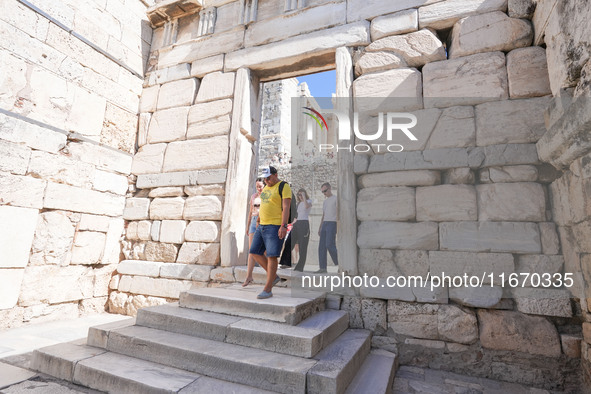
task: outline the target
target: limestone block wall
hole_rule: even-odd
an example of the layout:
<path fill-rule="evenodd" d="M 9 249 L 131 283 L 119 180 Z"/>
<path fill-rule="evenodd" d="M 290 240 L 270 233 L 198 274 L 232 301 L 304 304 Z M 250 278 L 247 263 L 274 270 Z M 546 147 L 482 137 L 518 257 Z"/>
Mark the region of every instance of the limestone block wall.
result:
<path fill-rule="evenodd" d="M 108 294 L 108 284 L 120 258 L 120 241 L 124 225 L 122 216 L 127 192 L 137 130 L 137 111 L 141 89 L 144 58 L 148 59 L 147 44 L 151 38 L 151 29 L 146 25 L 145 6 L 141 1 L 116 2 L 32 1 L 38 12 L 15 0 L 7 0 L 0 3 L 0 165 L 0 215 L 2 223 L 0 238 L 0 328 L 13 327 L 25 323 L 76 317 L 89 312 L 104 311 Z M 90 43 L 113 55 L 111 59 L 99 52 Z"/>
<path fill-rule="evenodd" d="M 582 279 L 576 290 L 581 304 L 583 336 L 581 353 L 584 387 L 591 388 L 591 353 L 589 349 L 591 342 L 590 286 L 591 276 L 591 251 L 589 241 L 591 237 L 591 212 L 589 204 L 589 197 L 591 189 L 589 166 L 591 149 L 588 124 L 591 114 L 589 103 L 591 93 L 589 86 L 590 49 L 588 38 L 590 33 L 588 24 L 578 23 L 591 16 L 591 10 L 575 8 L 575 2 L 541 1 L 534 14 L 534 23 L 537 33 L 535 39 L 546 42 L 551 84 L 554 98 L 546 114 L 547 133 L 537 143 L 538 152 L 541 159 L 551 164 L 560 171 L 561 176 L 550 185 L 550 195 L 552 200 L 553 216 L 558 228 L 567 270 L 582 272 Z"/>
<path fill-rule="evenodd" d="M 556 214 L 565 204 L 550 197 L 560 173 L 539 159 L 535 144 L 546 131 L 544 115 L 552 100 L 545 49 L 533 45 L 534 32 L 530 15 L 517 14 L 503 1 L 473 15 L 458 2 L 438 2 L 418 9 L 375 18 L 371 23 L 372 42 L 355 55 L 355 76 L 352 86 L 354 97 L 405 97 L 404 109 L 413 111 L 420 123 L 413 131 L 419 141 L 397 140 L 406 148 L 399 154 L 385 154 L 377 150 L 354 156 L 357 178 L 358 272 L 381 277 L 398 276 L 457 275 L 491 273 L 580 273 L 580 269 L 564 263 L 563 248 L 567 240 L 557 234 Z M 498 379 L 522 381 L 545 388 L 578 387 L 571 370 L 580 362 L 581 318 L 580 282 L 575 285 L 573 297 L 566 289 L 541 290 L 500 288 L 498 281 L 483 294 L 478 289 L 446 287 L 426 292 L 422 289 L 361 288 L 359 297 L 344 297 L 343 307 L 351 312 L 351 325 L 375 330 L 374 345 L 397 350 L 402 363 L 437 368 Z M 522 2 L 510 1 L 510 7 Z"/>

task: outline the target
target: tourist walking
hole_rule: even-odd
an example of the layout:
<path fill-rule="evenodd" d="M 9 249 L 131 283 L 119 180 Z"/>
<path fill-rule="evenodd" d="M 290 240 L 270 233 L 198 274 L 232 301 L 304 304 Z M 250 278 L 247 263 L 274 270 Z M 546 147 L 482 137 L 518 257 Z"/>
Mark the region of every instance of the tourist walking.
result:
<path fill-rule="evenodd" d="M 323 203 L 323 214 L 318 233 L 320 237 L 318 250 L 319 262 L 319 270 L 315 273 L 323 273 L 327 272 L 327 252 L 329 253 L 334 264 L 338 266 L 338 261 L 336 244 L 337 224 L 337 197 L 332 193 L 330 183 L 326 182 L 321 187 L 321 192 L 325 195 L 325 200 Z"/>
<path fill-rule="evenodd" d="M 260 195 L 265 185 L 263 178 L 257 178 L 255 184 L 255 192 L 251 197 L 249 203 L 249 210 L 246 229 L 249 240 L 249 249 L 250 249 L 256 228 L 258 216 L 261 200 Z M 253 282 L 253 272 L 255 263 L 251 255 L 249 253 L 247 265 L 247 274 L 245 280 L 242 285 L 244 287 Z"/>
<path fill-rule="evenodd" d="M 272 291 L 272 286 L 281 280 L 277 275 L 278 261 L 283 245 L 283 241 L 287 234 L 292 192 L 288 183 L 283 182 L 283 189 L 281 195 L 279 192 L 280 181 L 275 167 L 270 166 L 262 171 L 261 177 L 265 179 L 265 186 L 260 194 L 261 202 L 258 220 L 259 224 L 256 229 L 251 247 L 250 252 L 256 262 L 264 268 L 267 273 L 267 280 L 263 290 L 256 298 L 265 299 L 273 296 Z M 264 255 L 266 251 L 266 258 Z"/>
<path fill-rule="evenodd" d="M 294 246 L 296 246 L 299 253 L 299 258 L 294 270 L 297 271 L 303 272 L 306 261 L 310 233 L 309 216 L 312 206 L 312 201 L 309 197 L 305 189 L 302 188 L 298 190 L 296 197 L 298 202 L 297 205 L 297 220 L 294 224 L 294 227 L 292 231 L 292 242 Z"/>

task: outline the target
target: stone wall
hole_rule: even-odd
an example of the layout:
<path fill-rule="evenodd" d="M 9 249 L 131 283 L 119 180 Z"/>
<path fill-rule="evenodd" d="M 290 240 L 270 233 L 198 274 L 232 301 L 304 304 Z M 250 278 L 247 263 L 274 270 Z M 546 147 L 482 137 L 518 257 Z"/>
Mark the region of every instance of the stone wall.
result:
<path fill-rule="evenodd" d="M 584 386 L 588 391 L 591 386 L 591 354 L 589 350 L 591 343 L 591 265 L 591 210 L 589 204 L 589 198 L 591 191 L 591 174 L 589 165 L 591 156 L 591 144 L 589 138 L 589 122 L 591 118 L 590 95 L 590 66 L 591 44 L 589 40 L 591 30 L 588 24 L 581 22 L 591 17 L 591 9 L 587 7 L 579 8 L 575 2 L 545 1 L 539 2 L 534 18 L 537 39 L 546 42 L 551 84 L 554 98 L 545 116 L 547 131 L 537 144 L 540 159 L 551 164 L 560 171 L 561 176 L 550 185 L 550 192 L 554 220 L 557 224 L 565 260 L 565 266 L 569 271 L 582 272 L 582 277 L 577 285 L 575 296 L 580 299 L 581 311 L 583 320 L 582 327 L 583 338 L 581 352 Z"/>
<path fill-rule="evenodd" d="M 143 64 L 147 59 L 151 31 L 145 16 L 146 6 L 138 0 L 123 2 L 30 1 L 55 22 L 16 0 L 7 0 L 0 3 L 0 179 L 0 295 L 0 328 L 13 327 L 24 323 L 77 317 L 82 314 L 105 310 L 109 281 L 120 260 L 120 241 L 124 225 L 122 215 L 127 191 L 137 128 L 137 109 L 142 82 Z M 92 45 L 104 50 L 105 54 L 98 51 Z"/>
<path fill-rule="evenodd" d="M 353 90 L 355 97 L 407 97 L 403 110 L 414 110 L 420 125 L 413 130 L 419 141 L 398 141 L 406 147 L 403 153 L 355 155 L 355 168 L 359 189 L 357 197 L 359 272 L 384 277 L 391 275 L 451 275 L 523 272 L 581 272 L 564 263 L 553 212 L 560 204 L 550 199 L 548 187 L 560 174 L 539 159 L 535 144 L 546 131 L 543 114 L 552 101 L 545 49 L 533 45 L 534 31 L 528 6 L 525 14 L 516 9 L 527 2 L 488 2 L 477 10 L 470 8 L 478 2 L 438 2 L 421 8 L 373 19 L 371 23 L 372 43 L 356 56 Z M 546 388 L 562 388 L 578 384 L 569 371 L 578 364 L 580 355 L 580 299 L 564 289 L 546 290 L 543 296 L 530 289 L 511 289 L 490 286 L 485 294 L 476 289 L 445 287 L 428 293 L 420 289 L 361 289 L 362 302 L 345 297 L 345 308 L 353 311 L 351 321 L 356 327 L 373 328 L 387 337 L 374 339 L 386 347 L 396 344 L 402 363 L 432 367 L 496 379 L 520 381 Z"/>

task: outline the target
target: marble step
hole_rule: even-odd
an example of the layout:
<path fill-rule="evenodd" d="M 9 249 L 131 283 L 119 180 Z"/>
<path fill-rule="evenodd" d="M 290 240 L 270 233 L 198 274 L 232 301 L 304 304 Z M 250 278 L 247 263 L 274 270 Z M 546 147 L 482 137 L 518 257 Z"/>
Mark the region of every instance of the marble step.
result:
<path fill-rule="evenodd" d="M 110 331 L 108 339 L 107 350 L 193 372 L 223 380 L 268 390 L 286 393 L 301 393 L 305 392 L 320 393 L 342 393 L 349 384 L 369 352 L 371 332 L 364 330 L 347 330 L 329 345 L 311 359 L 276 353 L 263 350 L 139 326 L 133 326 Z"/>
<path fill-rule="evenodd" d="M 248 286 L 243 288 L 239 283 L 216 288 L 206 288 L 190 290 L 180 294 L 179 305 L 184 308 L 194 309 L 230 315 L 273 321 L 295 325 L 319 311 L 324 309 L 324 293 L 299 291 L 296 296 L 292 296 L 292 289 L 273 287 L 273 297 L 261 300 L 256 298 L 258 293 L 262 292 L 262 286 Z"/>
<path fill-rule="evenodd" d="M 349 319 L 346 311 L 328 310 L 319 312 L 294 326 L 283 323 L 225 315 L 179 307 L 175 302 L 170 304 L 139 309 L 137 319 L 137 325 L 219 341 L 308 358 L 312 357 L 333 341 L 347 329 Z"/>
<path fill-rule="evenodd" d="M 384 393 L 388 394 L 392 393 L 393 383 L 398 365 L 398 360 L 396 354 L 380 349 L 373 349 L 369 354 L 346 391 L 346 394 Z"/>
<path fill-rule="evenodd" d="M 188 371 L 194 372 L 215 378 L 268 390 L 286 393 L 303 393 L 306 386 L 306 373 L 318 362 L 313 359 L 307 359 L 206 339 L 139 326 L 134 326 L 111 331 L 108 339 L 107 350 Z"/>
<path fill-rule="evenodd" d="M 85 345 L 65 344 L 60 344 L 36 350 L 34 354 L 32 365 L 37 371 L 56 376 L 68 381 L 90 388 L 111 393 L 140 394 L 180 393 L 185 394 L 218 392 L 251 394 L 262 393 L 272 393 L 260 389 L 207 377 L 199 374 L 148 361 L 110 352 Z"/>
<path fill-rule="evenodd" d="M 317 394 L 334 393 L 340 394 L 345 392 L 365 360 L 370 351 L 371 345 L 371 332 L 367 330 L 355 329 L 350 329 L 346 331 L 330 345 L 317 354 L 315 357 L 318 361 L 308 372 L 307 381 L 307 393 Z"/>

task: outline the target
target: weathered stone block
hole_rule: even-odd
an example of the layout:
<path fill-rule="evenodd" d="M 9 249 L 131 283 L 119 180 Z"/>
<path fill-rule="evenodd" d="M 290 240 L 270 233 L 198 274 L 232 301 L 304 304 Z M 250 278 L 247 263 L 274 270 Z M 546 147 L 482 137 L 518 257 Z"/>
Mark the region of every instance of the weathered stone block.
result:
<path fill-rule="evenodd" d="M 517 310 L 523 313 L 536 315 L 553 316 L 571 318 L 573 314 L 570 297 L 573 297 L 568 289 L 564 289 L 515 287 L 511 289 L 512 294 L 515 300 Z M 527 279 L 531 284 L 532 279 L 536 284 L 537 277 Z M 543 283 L 541 277 L 539 283 Z M 525 280 L 522 276 L 520 279 Z"/>
<path fill-rule="evenodd" d="M 551 91 L 546 54 L 544 47 L 534 47 L 515 49 L 507 54 L 507 66 L 509 89 L 510 98 L 523 98 L 550 95 Z"/>
<path fill-rule="evenodd" d="M 11 268 L 0 268 L 0 310 L 12 309 L 16 306 L 19 296 L 21 285 L 25 270 L 21 268 L 17 269 Z"/>
<path fill-rule="evenodd" d="M 242 67 L 246 67 L 256 70 L 290 66 L 306 59 L 312 54 L 324 54 L 331 49 L 345 46 L 368 45 L 370 41 L 369 34 L 369 22 L 365 21 L 352 23 L 301 35 L 277 42 L 261 46 L 248 48 L 229 53 L 225 56 L 225 70 L 236 70 Z"/>
<path fill-rule="evenodd" d="M 125 201 L 125 209 L 123 213 L 123 218 L 127 220 L 136 220 L 149 219 L 149 212 L 150 200 L 147 198 L 127 198 Z"/>
<path fill-rule="evenodd" d="M 138 124 L 137 141 L 139 148 L 147 144 L 147 137 L 149 126 L 150 121 L 152 117 L 152 113 L 141 113 L 139 116 Z"/>
<path fill-rule="evenodd" d="M 468 107 L 453 107 L 444 109 L 434 129 L 429 138 L 427 145 L 427 149 L 453 148 L 475 146 L 476 144 L 476 133 L 474 108 L 470 106 Z"/>
<path fill-rule="evenodd" d="M 43 200 L 45 188 L 47 182 L 43 180 L 30 177 L 13 175 L 6 173 L 0 173 L 0 204 L 30 208 L 35 208 L 39 209 L 43 207 Z"/>
<path fill-rule="evenodd" d="M 478 201 L 479 212 L 478 217 L 480 221 L 545 221 L 546 213 L 546 209 L 544 187 L 538 183 L 528 182 L 526 183 L 499 183 L 483 185 L 477 185 Z"/>
<path fill-rule="evenodd" d="M 219 72 L 215 72 L 206 75 L 202 80 L 202 84 L 197 95 L 196 102 L 199 103 L 232 97 L 234 90 L 235 73 L 231 72 L 225 73 Z"/>
<path fill-rule="evenodd" d="M 184 235 L 186 227 L 186 222 L 183 220 L 162 220 L 160 228 L 160 234 L 159 241 L 167 243 L 182 244 L 185 239 Z"/>
<path fill-rule="evenodd" d="M 183 218 L 187 220 L 221 220 L 222 216 L 222 198 L 219 196 L 194 196 L 186 199 Z"/>
<path fill-rule="evenodd" d="M 208 138 L 185 141 L 181 141 L 170 143 L 167 148 L 164 159 L 163 170 L 165 172 L 222 168 L 227 165 L 229 148 L 228 140 L 228 136 L 217 136 Z"/>
<path fill-rule="evenodd" d="M 115 218 L 111 218 L 109 222 L 109 228 L 106 234 L 105 246 L 103 256 L 101 261 L 103 265 L 116 264 L 120 261 L 121 249 L 122 249 L 120 239 L 124 232 L 124 220 L 119 217 Z"/>
<path fill-rule="evenodd" d="M 206 243 L 184 242 L 178 256 L 177 262 L 182 263 L 204 265 L 214 266 L 218 264 L 220 259 L 220 243 Z"/>
<path fill-rule="evenodd" d="M 402 109 L 407 110 L 420 109 L 422 106 L 422 88 L 421 73 L 417 70 L 413 68 L 405 68 L 364 75 L 356 79 L 353 83 L 353 88 L 354 96 L 358 98 L 369 97 L 377 99 L 375 100 L 359 100 L 358 103 L 361 107 L 378 113 L 381 106 L 392 107 L 393 100 L 384 100 L 384 98 L 398 98 L 405 99 L 394 102 L 394 105 L 400 104 Z M 376 100 L 379 98 L 383 100 Z"/>
<path fill-rule="evenodd" d="M 582 339 L 580 335 L 560 334 L 561 340 L 562 350 L 564 354 L 568 357 L 573 358 L 581 358 L 581 345 Z"/>
<path fill-rule="evenodd" d="M 492 52 L 473 55 L 445 61 L 430 63 L 423 67 L 424 102 L 426 108 L 437 107 L 450 107 L 460 105 L 468 105 L 508 98 L 508 87 L 505 63 L 505 55 L 501 52 Z"/>
<path fill-rule="evenodd" d="M 107 192 L 120 195 L 125 195 L 129 187 L 128 180 L 126 176 L 121 175 L 99 170 L 97 169 L 94 173 L 92 184 L 94 189 L 98 191 Z"/>
<path fill-rule="evenodd" d="M 419 8 L 419 28 L 430 27 L 437 30 L 451 27 L 460 19 L 471 15 L 480 14 L 496 11 L 506 11 L 507 7 L 507 0 L 450 0 L 424 6 Z"/>
<path fill-rule="evenodd" d="M 470 168 L 457 168 L 448 170 L 443 173 L 443 183 L 448 184 L 473 184 L 475 180 L 474 174 Z"/>
<path fill-rule="evenodd" d="M 441 305 L 438 310 L 437 317 L 437 321 L 438 339 L 465 344 L 470 344 L 475 343 L 478 339 L 478 325 L 475 313 L 466 309 L 463 309 L 453 305 Z"/>
<path fill-rule="evenodd" d="M 216 169 L 212 170 L 206 170 L 164 173 L 158 174 L 145 174 L 139 175 L 136 183 L 136 187 L 141 189 L 165 186 L 179 186 L 215 184 L 224 183 L 226 178 L 227 170 L 225 169 Z"/>
<path fill-rule="evenodd" d="M 438 315 L 439 305 L 423 304 L 408 303 L 389 299 L 387 308 L 389 327 L 394 333 L 408 336 L 416 338 L 434 339 L 438 339 Z"/>
<path fill-rule="evenodd" d="M 552 222 L 547 222 L 543 223 L 539 223 L 540 230 L 540 234 L 542 246 L 542 250 L 543 254 L 548 255 L 557 255 L 560 251 L 560 245 L 556 229 L 556 225 Z"/>
<path fill-rule="evenodd" d="M 375 41 L 366 48 L 366 52 L 373 52 L 384 51 L 391 52 L 401 57 L 409 67 L 420 67 L 428 63 L 444 60 L 448 59 L 447 58 L 443 44 L 435 34 L 430 30 L 425 29 L 411 33 L 405 35 L 391 36 Z"/>
<path fill-rule="evenodd" d="M 531 99 L 502 101 L 484 104 L 476 106 L 476 124 L 477 128 L 476 139 L 478 146 L 483 146 L 496 144 L 517 143 L 536 143 L 546 131 L 543 115 L 550 102 L 549 97 Z"/>
<path fill-rule="evenodd" d="M 438 2 L 439 0 L 406 0 L 394 2 L 389 1 L 375 0 L 366 1 L 356 0 L 348 2 L 347 13 L 347 20 L 352 21 L 364 19 L 370 19 L 377 16 L 393 13 L 399 11 L 426 5 Z"/>
<path fill-rule="evenodd" d="M 394 259 L 393 251 L 385 249 L 359 249 L 358 258 L 358 268 L 361 275 L 366 273 L 371 276 L 376 276 L 384 278 L 389 276 L 400 275 L 400 272 L 396 266 Z"/>
<path fill-rule="evenodd" d="M 363 74 L 400 68 L 407 67 L 406 63 L 401 56 L 390 52 L 382 51 L 376 52 L 367 52 L 363 54 L 355 64 L 355 72 L 356 76 Z"/>
<path fill-rule="evenodd" d="M 341 25 L 346 23 L 346 10 L 347 4 L 343 3 L 325 3 L 312 8 L 304 7 L 288 14 L 281 13 L 277 16 L 260 20 L 253 24 L 249 25 L 245 35 L 245 47 L 257 46 L 268 43 L 283 40 L 309 32 L 326 28 L 337 25 Z"/>
<path fill-rule="evenodd" d="M 465 222 L 451 223 L 440 223 L 440 236 L 441 250 L 471 251 L 478 252 L 488 252 L 537 253 L 541 253 L 541 246 L 538 226 L 534 223 L 504 222 Z"/>
<path fill-rule="evenodd" d="M 105 233 L 88 231 L 84 231 L 76 233 L 72 250 L 71 264 L 76 264 L 91 265 L 100 263 L 105 247 L 105 243 L 106 237 Z"/>
<path fill-rule="evenodd" d="M 229 134 L 231 125 L 231 119 L 229 115 L 225 115 L 218 118 L 212 119 L 198 123 L 192 124 L 188 126 L 187 133 L 187 139 L 202 138 Z"/>
<path fill-rule="evenodd" d="M 418 10 L 414 9 L 410 9 L 386 15 L 376 17 L 371 21 L 370 32 L 372 41 L 375 41 L 387 36 L 402 34 L 418 30 Z"/>
<path fill-rule="evenodd" d="M 221 54 L 202 59 L 196 60 L 191 64 L 191 76 L 201 78 L 207 74 L 214 72 L 223 70 L 224 60 L 224 56 L 225 55 Z"/>
<path fill-rule="evenodd" d="M 105 193 L 59 184 L 48 182 L 45 194 L 44 205 L 45 208 L 61 209 L 72 211 L 112 216 L 119 216 L 123 213 L 126 202 L 124 196 L 117 196 Z"/>
<path fill-rule="evenodd" d="M 191 221 L 187 227 L 185 231 L 185 238 L 187 241 L 202 242 L 219 242 L 220 230 L 220 223 L 211 221 Z"/>
<path fill-rule="evenodd" d="M 160 297 L 173 298 L 178 299 L 180 292 L 188 290 L 191 286 L 191 281 L 184 281 L 160 278 L 154 278 L 142 276 L 123 276 L 120 283 L 119 290 L 125 292 L 143 295 L 150 295 Z"/>
<path fill-rule="evenodd" d="M 31 149 L 21 145 L 0 140 L 0 171 L 14 173 L 12 174 L 24 175 L 27 171 L 27 169 L 31 155 Z"/>
<path fill-rule="evenodd" d="M 478 310 L 478 319 L 480 323 L 480 340 L 483 347 L 496 350 L 502 350 L 515 351 L 550 357 L 559 357 L 561 352 L 559 336 L 553 324 L 543 317 L 529 316 L 517 312 L 509 311 L 498 311 Z"/>
<path fill-rule="evenodd" d="M 150 207 L 150 219 L 183 219 L 183 214 L 185 199 L 181 197 L 171 197 L 169 198 L 156 198 L 151 202 Z"/>
<path fill-rule="evenodd" d="M 43 265 L 47 264 L 65 266 L 69 264 L 70 256 L 75 230 L 75 225 L 69 218 L 71 214 L 59 211 L 49 211 L 40 214 L 35 232 L 35 236 L 31 250 L 30 265 Z M 28 234 L 28 231 L 19 232 L 19 240 L 23 239 L 23 234 Z M 13 228 L 13 226 L 9 226 L 6 228 Z M 0 239 L 5 239 L 4 235 Z"/>
<path fill-rule="evenodd" d="M 422 170 L 416 170 L 412 171 L 400 171 L 361 175 L 358 179 L 359 186 L 363 188 L 379 187 L 398 186 L 428 186 L 438 184 L 440 183 L 440 174 L 438 171 Z"/>
<path fill-rule="evenodd" d="M 151 240 L 154 241 L 158 242 L 160 233 L 161 221 L 153 221 L 150 233 Z"/>
<path fill-rule="evenodd" d="M 463 287 L 453 287 L 449 288 L 449 298 L 455 302 L 462 305 L 477 308 L 491 308 L 499 303 L 503 295 L 503 288 L 498 286 L 491 286 L 487 285 L 480 287 L 473 287 L 469 286 Z"/>
<path fill-rule="evenodd" d="M 170 67 L 153 71 L 149 75 L 149 85 L 161 84 L 165 84 L 168 82 L 189 78 L 191 71 L 191 65 L 187 63 L 183 63 L 175 66 Z"/>
<path fill-rule="evenodd" d="M 33 151 L 31 155 L 31 159 L 28 170 L 28 174 L 33 176 L 33 177 L 86 188 L 91 188 L 93 178 L 95 171 L 95 167 L 90 164 L 81 162 L 64 155 L 54 154 L 38 151 Z"/>
<path fill-rule="evenodd" d="M 153 86 L 149 87 L 143 89 L 140 100 L 139 112 L 155 112 L 157 107 L 158 95 L 160 87 L 158 84 L 157 86 Z"/>
<path fill-rule="evenodd" d="M 132 174 L 142 174 L 157 173 L 161 171 L 164 160 L 164 153 L 167 145 L 162 143 L 160 144 L 153 144 L 143 145 L 134 156 L 131 170 Z"/>
<path fill-rule="evenodd" d="M 134 222 L 137 223 L 137 237 L 139 240 L 150 241 L 151 239 L 151 230 L 152 222 L 144 220 L 139 222 Z"/>
<path fill-rule="evenodd" d="M 199 81 L 194 78 L 193 78 L 166 83 L 161 86 L 158 95 L 158 99 L 157 110 L 162 110 L 170 108 L 187 106 L 191 106 L 195 98 L 195 95 L 199 87 Z"/>
<path fill-rule="evenodd" d="M 371 330 L 378 335 L 383 334 L 387 331 L 388 327 L 387 322 L 387 302 L 383 300 L 371 299 L 361 299 L 361 316 L 363 323 L 363 328 Z"/>
<path fill-rule="evenodd" d="M 40 304 L 42 299 L 50 304 L 56 304 L 90 298 L 93 296 L 94 284 L 95 277 L 92 268 L 81 266 L 69 266 L 65 267 L 51 266 L 35 266 L 26 268 L 21 288 L 21 292 L 19 298 L 19 305 L 24 306 L 30 306 Z"/>
<path fill-rule="evenodd" d="M 190 107 L 177 107 L 155 112 L 152 117 L 149 125 L 147 142 L 150 144 L 154 144 L 160 142 L 168 142 L 181 140 L 185 138 L 187 127 L 187 120 L 188 112 Z"/>
<path fill-rule="evenodd" d="M 105 216 L 94 215 L 86 214 L 82 214 L 80 217 L 80 221 L 78 225 L 78 231 L 93 231 L 106 232 L 108 231 L 110 218 Z"/>
<path fill-rule="evenodd" d="M 531 19 L 533 17 L 536 6 L 536 0 L 508 0 L 508 13 L 510 17 L 515 18 Z"/>
<path fill-rule="evenodd" d="M 180 197 L 185 195 L 183 188 L 184 187 L 177 186 L 179 187 L 161 187 L 153 189 L 150 191 L 148 196 L 152 198 L 167 197 Z"/>
<path fill-rule="evenodd" d="M 399 271 L 405 276 L 420 276 L 425 278 L 429 270 L 429 256 L 427 251 L 417 250 L 396 250 L 394 253 L 394 260 Z"/>
<path fill-rule="evenodd" d="M 516 166 L 491 167 L 483 171 L 488 172 L 485 176 L 490 182 L 497 183 L 528 182 L 534 182 L 538 180 L 538 171 L 536 167 L 531 165 L 519 165 Z M 482 171 L 481 173 L 481 181 L 483 178 Z"/>
<path fill-rule="evenodd" d="M 429 257 L 430 271 L 432 275 L 462 276 L 466 274 L 470 276 L 474 275 L 481 278 L 484 273 L 488 274 L 484 279 L 485 284 L 491 284 L 489 274 L 493 273 L 497 281 L 499 274 L 504 273 L 506 278 L 510 274 L 514 272 L 514 260 L 512 255 L 507 253 L 476 253 L 429 251 Z"/>
<path fill-rule="evenodd" d="M 145 248 L 145 259 L 151 261 L 171 262 L 175 262 L 177 257 L 178 249 L 176 245 L 169 243 L 151 242 L 147 242 Z"/>
<path fill-rule="evenodd" d="M 31 148 L 51 153 L 56 153 L 66 145 L 67 137 L 65 133 L 58 132 L 33 124 L 0 114 L 0 139 L 19 144 L 23 143 L 27 146 Z"/>
<path fill-rule="evenodd" d="M 449 57 L 454 58 L 471 55 L 477 53 L 496 51 L 502 51 L 507 52 L 514 49 L 524 47 L 531 45 L 533 38 L 533 31 L 531 23 L 528 21 L 508 17 L 504 12 L 497 11 L 489 13 L 467 17 L 458 21 L 454 26 L 451 34 L 449 50 Z"/>
<path fill-rule="evenodd" d="M 441 186 L 418 187 L 416 191 L 417 217 L 417 221 L 422 221 L 477 220 L 476 190 L 473 186 L 463 185 L 439 185 Z"/>
<path fill-rule="evenodd" d="M 217 282 L 222 282 L 231 283 L 236 281 L 236 278 L 234 276 L 234 267 L 220 267 L 210 270 L 210 280 Z M 207 267 L 206 265 L 201 267 Z"/>
<path fill-rule="evenodd" d="M 516 272 L 520 273 L 537 274 L 541 277 L 545 274 L 553 275 L 562 272 L 564 264 L 564 260 L 563 256 L 533 255 L 520 255 L 517 259 Z M 525 285 L 529 285 L 531 284 L 526 282 Z"/>
<path fill-rule="evenodd" d="M 189 196 L 204 195 L 225 195 L 225 185 L 221 184 L 213 184 L 211 185 L 185 186 L 184 189 L 185 194 Z"/>
<path fill-rule="evenodd" d="M 439 248 L 438 235 L 438 227 L 436 223 L 401 223 L 393 222 L 365 221 L 359 226 L 357 243 L 360 248 L 366 248 L 370 249 L 375 248 L 400 249 L 427 250 L 435 250 Z"/>
<path fill-rule="evenodd" d="M 232 103 L 233 103 L 231 99 L 225 99 L 221 100 L 202 103 L 196 104 L 191 107 L 189 111 L 188 118 L 188 123 L 189 125 L 202 122 L 206 120 L 219 118 L 219 117 L 230 114 L 232 110 Z"/>
<path fill-rule="evenodd" d="M 491 145 L 484 147 L 484 161 L 480 164 L 485 167 L 529 164 L 539 164 L 538 156 L 535 144 L 504 144 L 500 145 Z"/>
<path fill-rule="evenodd" d="M 171 263 L 173 264 L 166 264 L 162 266 L 160 273 L 162 277 L 178 279 L 189 279 L 201 281 L 209 281 L 210 273 L 213 267 L 209 266 L 202 266 L 187 264 Z"/>
<path fill-rule="evenodd" d="M 78 160 L 85 163 L 89 163 L 94 165 L 98 168 L 116 172 L 126 175 L 129 175 L 132 164 L 132 156 L 127 153 L 107 147 L 84 142 L 70 142 L 64 150 L 69 156 L 71 159 Z"/>
<path fill-rule="evenodd" d="M 371 220 L 384 220 L 403 221 L 415 219 L 415 192 L 413 188 L 403 187 L 381 187 L 379 188 L 364 188 L 359 191 L 357 197 L 357 214 L 358 220 L 366 221 Z"/>

